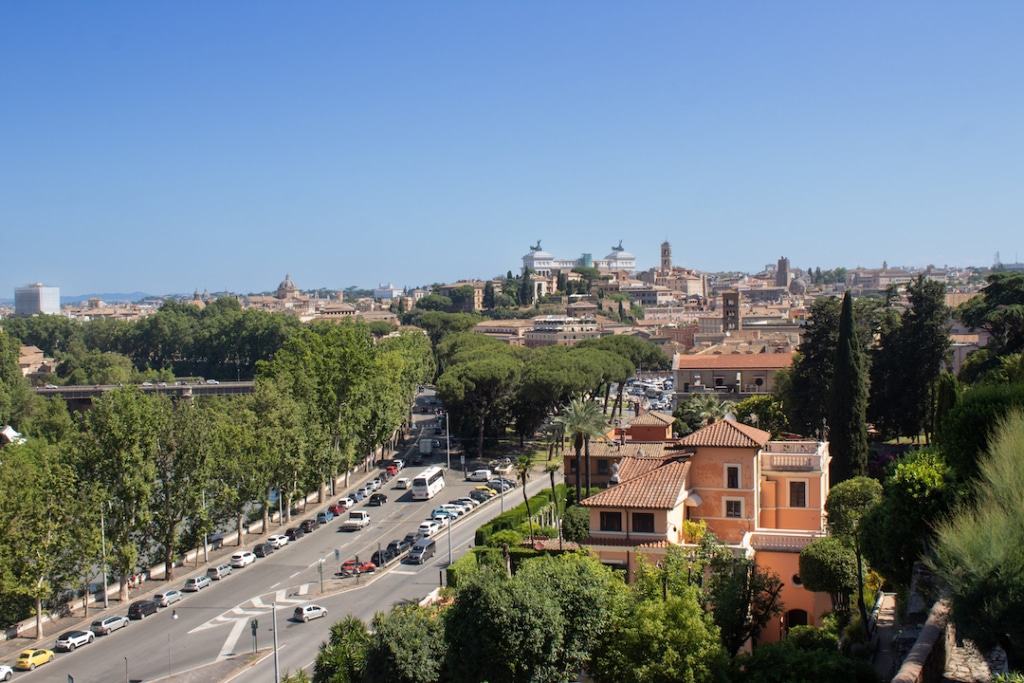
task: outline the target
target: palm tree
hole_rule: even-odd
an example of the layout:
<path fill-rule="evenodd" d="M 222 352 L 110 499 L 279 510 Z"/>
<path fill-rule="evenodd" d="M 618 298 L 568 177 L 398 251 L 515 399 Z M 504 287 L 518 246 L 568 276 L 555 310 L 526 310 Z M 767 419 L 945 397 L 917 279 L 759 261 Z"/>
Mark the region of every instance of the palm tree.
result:
<path fill-rule="evenodd" d="M 549 475 L 552 494 L 552 501 L 555 507 L 555 525 L 558 529 L 559 539 L 559 549 L 562 550 L 562 536 L 560 520 L 561 514 L 558 502 L 557 491 L 555 481 L 555 475 L 560 468 L 560 463 L 556 462 L 550 462 L 545 465 L 545 472 Z"/>
<path fill-rule="evenodd" d="M 712 424 L 723 419 L 735 410 L 735 403 L 731 401 L 719 401 L 714 395 L 697 395 L 690 398 L 680 406 L 676 414 L 682 423 L 693 429 Z"/>
<path fill-rule="evenodd" d="M 516 462 L 516 469 L 521 486 L 527 513 L 530 533 L 530 543 L 533 544 L 534 540 L 534 533 L 532 520 L 527 493 L 527 483 L 531 471 L 532 465 L 530 458 L 526 455 L 521 455 Z"/>
<path fill-rule="evenodd" d="M 553 421 L 563 427 L 564 431 L 573 441 L 576 460 L 576 502 L 581 501 L 581 474 L 583 470 L 581 460 L 581 453 L 592 437 L 599 437 L 604 435 L 608 429 L 608 425 L 600 408 L 595 402 L 583 397 L 578 397 L 571 400 L 560 415 L 555 417 Z M 590 471 L 589 448 L 587 448 L 586 477 L 586 483 L 588 491 L 590 487 Z"/>

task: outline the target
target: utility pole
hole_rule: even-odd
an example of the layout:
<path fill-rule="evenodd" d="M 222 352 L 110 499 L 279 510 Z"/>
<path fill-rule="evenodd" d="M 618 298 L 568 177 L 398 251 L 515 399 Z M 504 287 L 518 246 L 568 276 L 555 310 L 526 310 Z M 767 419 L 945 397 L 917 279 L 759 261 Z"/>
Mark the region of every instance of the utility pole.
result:
<path fill-rule="evenodd" d="M 449 471 L 451 467 L 450 446 L 450 435 L 449 414 L 447 410 L 445 412 L 445 431 L 446 441 L 447 463 L 447 468 Z"/>
<path fill-rule="evenodd" d="M 208 563 L 209 560 L 208 555 L 208 537 L 206 527 L 206 513 L 205 490 L 202 490 L 202 501 L 204 528 L 203 546 L 204 564 Z"/>
<path fill-rule="evenodd" d="M 276 621 L 276 601 L 272 603 L 272 628 L 273 636 L 274 658 L 274 683 L 280 683 L 280 674 L 278 648 L 277 619 Z"/>
<path fill-rule="evenodd" d="M 324 591 L 324 575 L 323 571 L 324 563 L 325 562 L 324 558 L 320 558 L 318 564 L 320 591 L 321 595 Z"/>

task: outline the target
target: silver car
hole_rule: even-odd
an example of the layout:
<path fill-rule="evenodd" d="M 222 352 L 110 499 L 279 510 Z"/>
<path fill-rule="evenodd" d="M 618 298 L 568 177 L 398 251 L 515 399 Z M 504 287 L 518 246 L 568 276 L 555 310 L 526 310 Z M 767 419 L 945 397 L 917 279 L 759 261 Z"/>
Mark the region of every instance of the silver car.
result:
<path fill-rule="evenodd" d="M 121 615 L 107 617 L 93 621 L 91 625 L 91 631 L 97 635 L 107 635 L 116 630 L 126 627 L 129 623 L 128 617 Z"/>
<path fill-rule="evenodd" d="M 160 593 L 155 594 L 152 599 L 161 607 L 167 607 L 172 604 L 181 600 L 183 596 L 181 592 L 175 589 L 171 589 Z"/>

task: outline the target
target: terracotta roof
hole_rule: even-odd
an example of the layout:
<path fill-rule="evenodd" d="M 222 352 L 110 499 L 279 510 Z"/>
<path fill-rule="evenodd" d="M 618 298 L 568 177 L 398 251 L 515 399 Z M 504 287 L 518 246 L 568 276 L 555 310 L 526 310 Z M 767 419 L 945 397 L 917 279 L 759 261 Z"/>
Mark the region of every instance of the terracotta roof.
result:
<path fill-rule="evenodd" d="M 636 425 L 641 426 L 665 426 L 673 424 L 674 418 L 671 414 L 657 411 L 648 411 L 636 417 L 630 421 L 627 427 Z"/>
<path fill-rule="evenodd" d="M 734 369 L 778 369 L 790 367 L 793 361 L 793 353 L 758 353 L 754 354 L 734 353 L 727 354 L 677 354 L 673 360 L 673 368 L 677 370 L 682 369 L 721 369 L 725 370 Z"/>
<path fill-rule="evenodd" d="M 689 462 L 672 461 L 651 471 L 609 488 L 581 501 L 581 505 L 588 507 L 636 508 L 649 509 L 671 509 L 677 506 L 685 493 L 689 468 Z"/>
<path fill-rule="evenodd" d="M 790 552 L 798 553 L 809 544 L 825 534 L 806 533 L 802 534 L 798 533 L 786 534 L 753 533 L 750 538 L 751 547 L 756 550 Z"/>
<path fill-rule="evenodd" d="M 762 448 L 771 438 L 771 433 L 731 420 L 720 420 L 697 431 L 681 439 L 679 443 L 686 446 L 702 447 L 748 448 Z"/>
<path fill-rule="evenodd" d="M 635 443 L 627 442 L 623 444 L 611 441 L 599 441 L 590 443 L 590 451 L 591 457 L 633 457 L 662 458 L 664 449 L 664 442 L 647 442 Z M 570 449 L 564 452 L 574 457 L 574 451 Z"/>
<path fill-rule="evenodd" d="M 622 459 L 619 464 L 619 482 L 620 484 L 647 473 L 662 466 L 665 462 L 664 458 L 642 457 L 629 456 Z"/>

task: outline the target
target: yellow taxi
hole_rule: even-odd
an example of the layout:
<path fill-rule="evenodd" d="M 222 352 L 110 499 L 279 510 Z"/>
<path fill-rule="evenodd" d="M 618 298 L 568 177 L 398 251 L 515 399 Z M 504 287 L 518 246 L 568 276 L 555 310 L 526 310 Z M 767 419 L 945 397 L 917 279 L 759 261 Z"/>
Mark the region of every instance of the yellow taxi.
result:
<path fill-rule="evenodd" d="M 37 667 L 47 663 L 53 660 L 55 656 L 53 650 L 43 649 L 26 649 L 20 653 L 14 667 L 20 670 L 33 670 Z"/>

